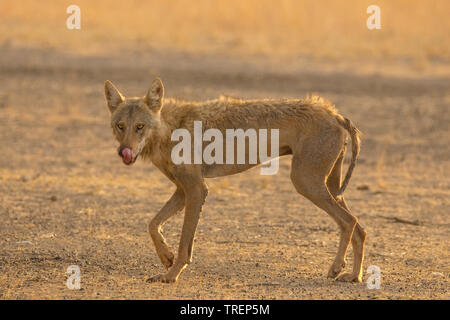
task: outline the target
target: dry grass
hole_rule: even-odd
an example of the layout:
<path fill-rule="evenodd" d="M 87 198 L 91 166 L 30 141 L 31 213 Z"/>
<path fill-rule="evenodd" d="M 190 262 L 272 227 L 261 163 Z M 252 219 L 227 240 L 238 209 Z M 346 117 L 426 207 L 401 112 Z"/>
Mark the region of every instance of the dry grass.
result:
<path fill-rule="evenodd" d="M 116 47 L 172 49 L 195 52 L 217 52 L 243 54 L 261 54 L 273 56 L 295 55 L 311 55 L 317 58 L 351 58 L 356 56 L 390 58 L 395 57 L 412 57 L 416 68 L 423 68 L 429 59 L 439 58 L 447 60 L 450 56 L 450 22 L 446 15 L 450 10 L 450 2 L 443 0 L 424 1 L 398 0 L 394 1 L 380 0 L 376 2 L 381 8 L 382 30 L 370 32 L 366 27 L 366 8 L 374 2 L 367 0 L 339 1 L 335 0 L 317 1 L 220 0 L 216 1 L 202 0 L 193 2 L 188 0 L 160 1 L 114 1 L 110 0 L 90 1 L 85 0 L 69 1 L 21 1 L 5 0 L 0 3 L 0 41 L 8 41 L 82 51 L 104 51 Z M 82 31 L 68 31 L 65 26 L 67 6 L 74 3 L 80 6 L 82 13 Z"/>

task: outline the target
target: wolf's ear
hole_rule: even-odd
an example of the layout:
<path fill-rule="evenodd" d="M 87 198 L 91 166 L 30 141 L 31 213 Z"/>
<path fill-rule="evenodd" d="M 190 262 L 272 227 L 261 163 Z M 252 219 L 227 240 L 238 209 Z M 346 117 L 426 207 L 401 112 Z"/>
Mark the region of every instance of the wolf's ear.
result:
<path fill-rule="evenodd" d="M 105 95 L 107 102 L 108 107 L 111 113 L 124 101 L 124 98 L 117 88 L 115 87 L 113 83 L 108 80 L 107 80 L 104 85 L 105 89 Z"/>
<path fill-rule="evenodd" d="M 161 108 L 162 104 L 162 99 L 164 95 L 164 87 L 162 81 L 158 78 L 156 78 L 151 84 L 149 89 L 144 99 L 145 103 L 148 105 L 151 110 L 157 112 Z"/>

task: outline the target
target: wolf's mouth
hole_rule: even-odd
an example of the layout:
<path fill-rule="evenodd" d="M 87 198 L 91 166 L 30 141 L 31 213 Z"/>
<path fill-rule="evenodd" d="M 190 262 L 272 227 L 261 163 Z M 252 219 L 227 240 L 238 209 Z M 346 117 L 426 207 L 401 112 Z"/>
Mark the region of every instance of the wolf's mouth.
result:
<path fill-rule="evenodd" d="M 119 155 L 122 159 L 123 163 L 126 165 L 132 165 L 137 159 L 139 155 L 139 153 L 135 155 L 133 155 L 133 153 L 131 149 L 129 148 L 122 148 L 124 149 L 119 149 Z"/>
<path fill-rule="evenodd" d="M 128 159 L 122 158 L 122 160 L 124 164 L 129 166 L 130 165 L 134 164 L 136 161 L 138 157 L 138 155 L 134 156 L 136 157 L 133 157 L 131 161 Z"/>

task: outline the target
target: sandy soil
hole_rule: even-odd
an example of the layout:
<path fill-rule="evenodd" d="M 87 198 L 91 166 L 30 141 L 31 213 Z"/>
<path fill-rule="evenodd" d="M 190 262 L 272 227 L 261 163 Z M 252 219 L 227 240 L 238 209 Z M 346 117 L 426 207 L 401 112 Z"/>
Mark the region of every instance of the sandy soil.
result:
<path fill-rule="evenodd" d="M 27 49 L 3 46 L 0 57 L 0 218 L 0 297 L 4 299 L 35 298 L 96 299 L 101 298 L 188 299 L 449 299 L 449 251 L 450 141 L 448 133 L 450 97 L 448 78 L 375 76 L 338 72 L 291 71 L 217 57 L 196 57 L 172 53 L 123 53 L 119 56 L 77 56 L 44 49 Z M 160 76 L 166 84 L 166 95 L 192 99 L 212 98 L 222 94 L 247 98 L 260 97 L 302 97 L 313 91 L 334 102 L 343 114 L 353 120 L 364 133 L 361 156 L 346 193 L 347 203 L 368 232 L 364 269 L 373 264 L 381 268 L 381 290 L 369 290 L 365 284 L 339 283 L 325 277 L 337 249 L 338 229 L 328 216 L 296 193 L 289 179 L 289 158 L 282 158 L 280 172 L 275 176 L 262 176 L 254 169 L 240 175 L 209 180 L 210 194 L 206 202 L 196 237 L 193 263 L 185 270 L 176 284 L 149 284 L 144 281 L 150 276 L 164 271 L 155 253 L 147 232 L 147 223 L 174 191 L 173 185 L 151 164 L 140 161 L 130 168 L 124 166 L 117 156 L 103 94 L 103 81 L 110 78 L 127 95 L 143 95 L 152 78 Z M 164 232 L 170 244 L 176 249 L 181 228 L 182 214 L 166 223 Z M 81 270 L 81 290 L 66 289 L 66 268 L 77 264 Z"/>

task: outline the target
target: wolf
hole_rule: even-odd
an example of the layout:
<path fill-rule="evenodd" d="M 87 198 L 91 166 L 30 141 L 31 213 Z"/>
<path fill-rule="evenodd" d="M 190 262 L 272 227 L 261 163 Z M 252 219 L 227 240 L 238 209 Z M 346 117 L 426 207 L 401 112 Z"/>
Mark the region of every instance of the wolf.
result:
<path fill-rule="evenodd" d="M 215 163 L 175 164 L 171 158 L 171 151 L 176 143 L 171 138 L 172 131 L 183 128 L 193 133 L 194 121 L 202 121 L 204 131 L 213 127 L 223 133 L 228 129 L 279 129 L 279 141 L 277 146 L 267 145 L 268 149 L 277 147 L 279 156 L 292 155 L 290 178 L 296 190 L 329 215 L 337 224 L 340 230 L 340 239 L 337 254 L 328 272 L 328 277 L 343 281 L 362 282 L 364 249 L 366 233 L 348 207 L 343 195 L 351 177 L 360 149 L 360 132 L 350 120 L 340 115 L 334 106 L 322 98 L 315 96 L 304 99 L 272 99 L 244 100 L 224 97 L 200 102 L 193 102 L 164 97 L 164 87 L 161 79 L 155 78 L 144 97 L 124 97 L 112 82 L 106 81 L 104 85 L 107 105 L 111 115 L 111 126 L 115 137 L 119 143 L 118 153 L 125 165 L 132 165 L 139 157 L 149 160 L 177 187 L 173 195 L 149 223 L 148 229 L 159 258 L 168 271 L 151 277 L 146 281 L 171 283 L 176 281 L 183 270 L 192 260 L 194 238 L 201 211 L 208 193 L 208 187 L 204 179 L 235 174 L 249 169 L 261 163 L 219 164 Z M 177 257 L 172 253 L 161 232 L 162 225 L 170 218 L 184 209 L 185 213 Z M 352 158 L 345 176 L 342 181 L 342 170 L 349 135 L 352 145 Z M 346 262 L 346 252 L 351 241 L 353 249 L 353 270 L 343 274 Z"/>

